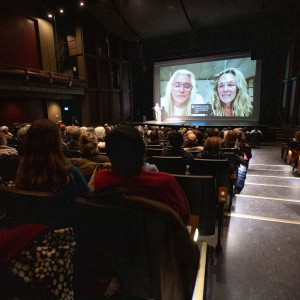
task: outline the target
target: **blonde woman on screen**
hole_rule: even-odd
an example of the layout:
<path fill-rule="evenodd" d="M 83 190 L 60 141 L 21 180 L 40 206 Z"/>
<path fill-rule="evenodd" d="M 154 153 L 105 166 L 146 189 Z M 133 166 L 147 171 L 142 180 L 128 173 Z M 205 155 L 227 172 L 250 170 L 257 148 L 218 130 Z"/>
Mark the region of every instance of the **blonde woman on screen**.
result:
<path fill-rule="evenodd" d="M 248 117 L 252 115 L 253 110 L 252 99 L 248 94 L 247 83 L 242 73 L 238 69 L 234 68 L 229 68 L 215 75 L 215 79 L 213 89 L 213 93 L 212 98 L 207 102 L 211 105 L 213 113 L 211 114 L 214 116 L 229 116 Z"/>
<path fill-rule="evenodd" d="M 185 69 L 181 69 L 174 72 L 166 86 L 165 92 L 165 96 L 161 98 L 161 107 L 164 107 L 166 111 L 169 116 L 191 116 L 191 104 L 204 104 L 203 97 L 199 94 L 197 94 L 197 90 L 195 76 L 193 73 Z"/>

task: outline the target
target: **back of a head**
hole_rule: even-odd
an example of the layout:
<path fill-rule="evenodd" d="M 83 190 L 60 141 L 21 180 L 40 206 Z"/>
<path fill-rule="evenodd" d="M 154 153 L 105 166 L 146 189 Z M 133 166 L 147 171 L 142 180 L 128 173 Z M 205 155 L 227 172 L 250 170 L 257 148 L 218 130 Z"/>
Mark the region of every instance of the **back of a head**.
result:
<path fill-rule="evenodd" d="M 215 136 L 215 133 L 214 128 L 208 127 L 206 130 L 206 132 L 209 137 L 214 136 Z"/>
<path fill-rule="evenodd" d="M 197 138 L 196 134 L 192 133 L 191 133 L 187 135 L 187 138 L 188 142 L 192 143 L 196 143 L 197 142 Z"/>
<path fill-rule="evenodd" d="M 204 145 L 204 150 L 208 151 L 212 151 L 217 152 L 221 151 L 221 142 L 220 138 L 216 136 L 211 136 L 213 137 L 208 137 Z"/>
<path fill-rule="evenodd" d="M 32 156 L 36 155 L 41 156 L 48 157 L 50 153 L 58 153 L 58 154 L 62 153 L 61 147 L 61 143 L 58 126 L 53 122 L 47 119 L 39 119 L 34 121 L 28 129 L 26 135 L 25 134 L 24 149 L 25 155 L 29 155 Z"/>
<path fill-rule="evenodd" d="M 19 141 L 23 141 L 25 137 L 27 132 L 31 125 L 29 124 L 27 124 L 23 126 L 18 129 L 17 134 L 17 138 Z"/>
<path fill-rule="evenodd" d="M 16 178 L 16 186 L 21 189 L 30 190 L 54 192 L 58 192 L 61 188 L 68 180 L 68 169 L 70 165 L 69 161 L 66 160 L 62 151 L 62 146 L 58 126 L 48 119 L 40 119 L 33 122 L 27 131 L 24 140 L 24 157 L 21 162 Z"/>
<path fill-rule="evenodd" d="M 197 141 L 199 145 L 203 145 L 204 143 L 204 135 L 201 131 L 197 131 L 196 133 Z"/>
<path fill-rule="evenodd" d="M 112 170 L 117 173 L 121 175 L 137 175 L 141 171 L 143 167 L 146 150 L 146 145 L 143 139 L 138 130 L 129 125 L 120 125 L 107 134 L 106 139 L 105 137 L 107 155 L 110 159 L 112 166 Z"/>
<path fill-rule="evenodd" d="M 80 135 L 81 133 L 80 128 L 81 127 L 77 126 L 71 125 L 73 126 L 68 126 L 67 129 L 67 133 L 73 141 L 74 140 L 79 140 Z"/>
<path fill-rule="evenodd" d="M 237 139 L 237 135 L 235 131 L 233 130 L 229 130 L 226 135 L 224 139 L 224 144 L 225 142 L 226 147 L 230 147 L 232 146 L 230 145 L 235 143 Z"/>
<path fill-rule="evenodd" d="M 81 135 L 79 140 L 80 144 L 80 149 L 82 153 L 87 154 L 91 154 L 97 151 L 97 142 L 96 135 L 92 133 L 88 132 Z"/>
<path fill-rule="evenodd" d="M 171 146 L 176 147 L 181 147 L 183 143 L 184 140 L 183 137 L 182 133 L 181 133 L 178 131 L 173 130 L 173 131 L 168 132 L 168 140 L 171 145 Z"/>
<path fill-rule="evenodd" d="M 153 141 L 158 141 L 159 139 L 159 137 L 158 130 L 152 130 L 150 134 L 150 140 Z"/>

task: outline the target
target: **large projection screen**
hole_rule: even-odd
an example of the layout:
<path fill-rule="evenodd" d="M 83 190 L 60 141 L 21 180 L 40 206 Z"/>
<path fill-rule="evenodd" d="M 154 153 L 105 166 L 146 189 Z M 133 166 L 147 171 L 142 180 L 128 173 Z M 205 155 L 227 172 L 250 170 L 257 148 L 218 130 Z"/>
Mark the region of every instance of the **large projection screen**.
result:
<path fill-rule="evenodd" d="M 252 60 L 249 53 L 234 54 L 210 57 L 203 57 L 181 60 L 158 62 L 154 64 L 154 93 L 153 108 L 158 105 L 161 109 L 161 121 L 165 122 L 196 121 L 203 121 L 207 123 L 213 121 L 220 124 L 229 123 L 236 123 L 248 125 L 258 125 L 259 121 L 260 97 L 261 67 L 261 61 L 257 60 Z"/>

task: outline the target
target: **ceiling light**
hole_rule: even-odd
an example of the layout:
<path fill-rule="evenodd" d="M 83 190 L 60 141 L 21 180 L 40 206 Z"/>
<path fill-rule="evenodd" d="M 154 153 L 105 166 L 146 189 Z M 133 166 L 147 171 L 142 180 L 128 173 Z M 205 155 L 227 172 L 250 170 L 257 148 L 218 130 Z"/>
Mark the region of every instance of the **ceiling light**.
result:
<path fill-rule="evenodd" d="M 84 2 L 82 0 L 80 3 L 81 8 L 82 7 L 84 6 Z"/>
<path fill-rule="evenodd" d="M 48 16 L 49 18 L 53 18 L 53 14 L 49 13 Z"/>
<path fill-rule="evenodd" d="M 59 11 L 61 14 L 65 12 L 64 11 L 61 7 L 61 9 L 59 9 Z"/>

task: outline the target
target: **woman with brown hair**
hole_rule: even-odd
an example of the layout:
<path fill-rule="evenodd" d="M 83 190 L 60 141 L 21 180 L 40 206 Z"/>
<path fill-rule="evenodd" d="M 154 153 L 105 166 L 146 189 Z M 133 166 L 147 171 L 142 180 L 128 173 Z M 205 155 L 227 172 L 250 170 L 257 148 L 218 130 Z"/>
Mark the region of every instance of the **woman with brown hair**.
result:
<path fill-rule="evenodd" d="M 66 159 L 62 151 L 62 145 L 58 127 L 52 121 L 45 119 L 39 119 L 32 123 L 26 134 L 24 142 L 24 156 L 21 161 L 16 178 L 16 187 L 25 190 L 34 191 L 51 192 L 60 195 L 64 201 L 67 199 L 73 200 L 78 196 L 82 196 L 86 194 L 90 191 L 86 182 L 79 170 L 75 167 L 71 165 L 70 161 Z"/>
<path fill-rule="evenodd" d="M 221 150 L 221 141 L 220 137 L 216 136 L 211 136 L 213 137 L 208 137 L 204 145 L 203 151 L 201 152 L 200 153 L 197 157 L 209 159 L 224 159 L 225 157 L 224 153 Z"/>

